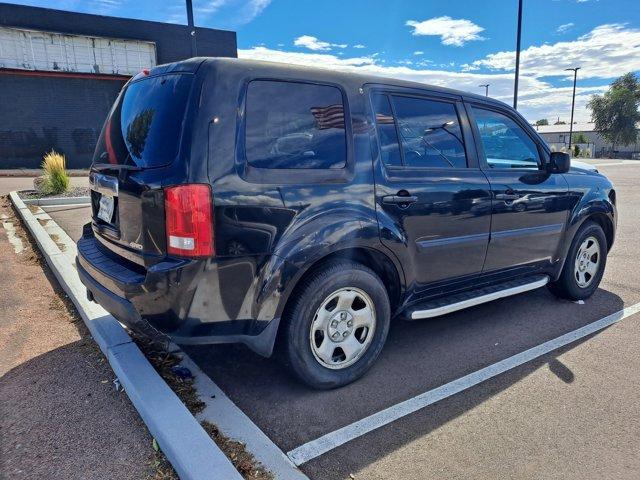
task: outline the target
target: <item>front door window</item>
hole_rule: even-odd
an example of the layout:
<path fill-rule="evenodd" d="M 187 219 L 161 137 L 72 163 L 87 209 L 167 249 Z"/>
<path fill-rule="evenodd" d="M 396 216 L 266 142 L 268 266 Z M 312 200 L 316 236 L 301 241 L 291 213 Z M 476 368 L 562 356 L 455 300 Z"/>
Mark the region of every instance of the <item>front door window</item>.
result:
<path fill-rule="evenodd" d="M 536 145 L 529 135 L 510 117 L 496 111 L 473 107 L 473 111 L 482 142 L 488 168 L 505 169 L 538 169 L 541 163 Z"/>

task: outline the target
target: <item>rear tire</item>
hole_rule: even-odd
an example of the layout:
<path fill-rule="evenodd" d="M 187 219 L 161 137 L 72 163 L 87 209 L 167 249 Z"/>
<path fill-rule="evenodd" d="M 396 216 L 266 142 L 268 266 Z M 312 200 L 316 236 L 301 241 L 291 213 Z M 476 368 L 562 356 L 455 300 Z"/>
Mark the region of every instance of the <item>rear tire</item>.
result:
<path fill-rule="evenodd" d="M 308 385 L 320 389 L 331 389 L 351 383 L 362 376 L 373 364 L 380 354 L 388 333 L 390 321 L 390 305 L 386 289 L 377 275 L 370 269 L 356 262 L 342 260 L 329 263 L 311 274 L 294 292 L 295 297 L 285 313 L 284 336 L 285 357 L 295 375 Z"/>
<path fill-rule="evenodd" d="M 587 221 L 580 227 L 573 240 L 565 261 L 562 272 L 558 280 L 549 284 L 549 288 L 554 295 L 569 300 L 582 300 L 590 297 L 598 287 L 603 275 L 606 264 L 607 254 L 607 241 L 601 226 L 591 221 Z"/>

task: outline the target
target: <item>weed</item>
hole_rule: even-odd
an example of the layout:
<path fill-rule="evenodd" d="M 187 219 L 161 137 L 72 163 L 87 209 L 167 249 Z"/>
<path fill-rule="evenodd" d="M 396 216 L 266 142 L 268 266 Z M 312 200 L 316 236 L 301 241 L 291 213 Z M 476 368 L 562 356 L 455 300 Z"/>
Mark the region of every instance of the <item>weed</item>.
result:
<path fill-rule="evenodd" d="M 52 195 L 65 193 L 69 188 L 70 180 L 65 168 L 66 161 L 63 155 L 52 150 L 45 155 L 42 165 L 44 172 L 44 177 L 42 185 L 42 189 L 45 194 Z"/>

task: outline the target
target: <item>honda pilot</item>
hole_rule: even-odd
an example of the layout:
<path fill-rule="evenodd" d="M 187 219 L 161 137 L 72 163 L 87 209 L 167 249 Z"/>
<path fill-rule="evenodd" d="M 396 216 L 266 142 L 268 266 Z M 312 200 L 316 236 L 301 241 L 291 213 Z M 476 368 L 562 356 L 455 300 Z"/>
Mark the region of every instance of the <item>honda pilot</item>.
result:
<path fill-rule="evenodd" d="M 77 269 L 89 296 L 130 329 L 152 337 L 184 344 L 242 343 L 262 356 L 270 356 L 276 346 L 296 376 L 315 388 L 336 388 L 363 376 L 381 353 L 392 319 L 418 320 L 438 316 L 547 285 L 556 296 L 574 301 L 590 297 L 600 283 L 616 229 L 616 194 L 609 180 L 597 171 L 571 167 L 569 155 L 551 150 L 522 116 L 502 102 L 468 93 L 417 83 L 313 68 L 238 59 L 197 58 L 144 70 L 125 85 L 108 115 L 96 148 L 90 174 L 92 218 L 78 243 Z"/>

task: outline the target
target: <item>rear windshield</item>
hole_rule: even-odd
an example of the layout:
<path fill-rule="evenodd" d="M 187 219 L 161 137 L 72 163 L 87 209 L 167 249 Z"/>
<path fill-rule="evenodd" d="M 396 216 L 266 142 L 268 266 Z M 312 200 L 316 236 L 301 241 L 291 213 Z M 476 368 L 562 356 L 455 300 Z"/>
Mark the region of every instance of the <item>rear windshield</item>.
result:
<path fill-rule="evenodd" d="M 177 156 L 185 112 L 193 76 L 186 74 L 171 74 L 138 80 L 128 85 L 115 104 L 102 130 L 93 159 L 95 164 L 124 164 L 142 167 L 158 167 L 169 163 Z"/>

